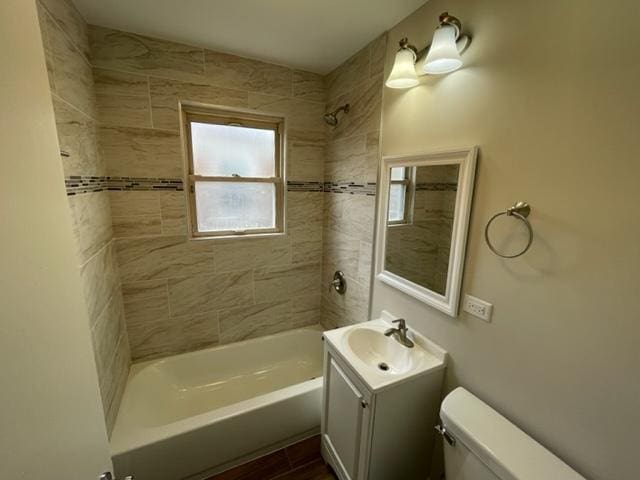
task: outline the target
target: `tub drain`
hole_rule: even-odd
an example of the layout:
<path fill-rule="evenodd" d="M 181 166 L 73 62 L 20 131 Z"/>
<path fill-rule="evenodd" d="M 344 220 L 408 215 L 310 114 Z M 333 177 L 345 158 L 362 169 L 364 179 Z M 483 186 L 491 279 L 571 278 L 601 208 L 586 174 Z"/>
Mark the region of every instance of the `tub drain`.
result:
<path fill-rule="evenodd" d="M 381 362 L 378 364 L 378 368 L 383 371 L 388 371 L 389 369 L 389 365 L 384 362 Z"/>

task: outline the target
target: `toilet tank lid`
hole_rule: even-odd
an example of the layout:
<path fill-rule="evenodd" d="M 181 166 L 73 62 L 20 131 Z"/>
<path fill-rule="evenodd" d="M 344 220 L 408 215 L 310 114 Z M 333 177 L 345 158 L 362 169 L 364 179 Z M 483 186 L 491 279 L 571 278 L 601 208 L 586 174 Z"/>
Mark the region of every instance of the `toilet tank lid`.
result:
<path fill-rule="evenodd" d="M 462 387 L 458 387 L 445 398 L 441 406 L 440 415 L 443 425 L 456 440 L 462 443 L 502 480 L 586 480 L 545 448 L 489 406 Z"/>

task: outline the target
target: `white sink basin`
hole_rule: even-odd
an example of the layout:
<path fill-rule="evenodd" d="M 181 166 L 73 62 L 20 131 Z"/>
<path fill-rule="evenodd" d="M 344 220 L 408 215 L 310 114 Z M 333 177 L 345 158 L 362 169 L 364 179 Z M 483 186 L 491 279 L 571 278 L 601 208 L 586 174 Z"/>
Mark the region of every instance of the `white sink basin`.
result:
<path fill-rule="evenodd" d="M 425 356 L 424 350 L 420 347 L 407 348 L 392 337 L 388 337 L 378 329 L 364 326 L 354 328 L 345 334 L 346 345 L 356 357 L 371 368 L 384 372 L 388 375 L 407 373 L 420 365 Z"/>
<path fill-rule="evenodd" d="M 391 324 L 391 320 L 396 318 L 384 311 L 382 318 L 350 326 L 324 332 L 324 337 L 337 352 L 374 391 L 388 386 L 400 381 L 444 367 L 446 362 L 446 352 L 434 343 L 413 331 L 409 324 L 409 336 L 414 342 L 414 347 L 410 348 L 401 344 L 392 336 L 387 337 L 383 333 L 388 329 L 396 326 Z"/>

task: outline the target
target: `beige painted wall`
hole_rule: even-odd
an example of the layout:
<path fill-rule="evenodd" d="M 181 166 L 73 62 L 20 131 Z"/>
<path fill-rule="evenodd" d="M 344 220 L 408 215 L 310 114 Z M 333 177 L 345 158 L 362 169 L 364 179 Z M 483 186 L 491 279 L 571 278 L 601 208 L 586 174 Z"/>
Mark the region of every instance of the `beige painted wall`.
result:
<path fill-rule="evenodd" d="M 635 34 L 640 16 L 640 8 L 635 1 L 593 2 L 564 0 L 553 2 L 433 0 L 390 31 L 386 69 L 388 73 L 399 38 L 405 35 L 422 47 L 432 34 L 439 13 L 446 10 L 459 17 L 475 38 L 464 56 L 465 68 L 448 76 L 424 78 L 420 86 L 405 92 L 385 89 L 383 104 L 382 154 L 399 154 L 476 144 L 480 154 L 462 290 L 495 304 L 491 324 L 462 313 L 455 320 L 375 281 L 372 316 L 385 307 L 407 318 L 412 327 L 432 338 L 452 354 L 445 389 L 463 385 L 488 402 L 590 479 L 632 480 L 638 477 L 637 432 L 640 422 L 640 348 L 640 308 L 637 303 L 640 262 L 640 223 L 635 209 L 640 200 L 640 175 L 638 123 L 640 116 L 640 63 L 640 40 Z M 518 200 L 527 200 L 532 206 L 531 220 L 535 233 L 534 245 L 524 258 L 503 261 L 487 250 L 482 234 L 487 218 Z"/>
<path fill-rule="evenodd" d="M 55 125 L 35 4 L 21 0 L 6 0 L 0 3 L 0 60 L 5 67 L 0 72 L 0 99 L 3 109 L 0 119 L 0 143 L 2 147 L 0 203 L 0 353 L 0 478 L 16 480 L 58 477 L 93 479 L 110 467 L 108 444 L 102 413 L 90 333 L 88 314 L 82 298 L 82 284 L 77 266 L 71 219 L 64 188 L 62 165 L 59 160 Z"/>

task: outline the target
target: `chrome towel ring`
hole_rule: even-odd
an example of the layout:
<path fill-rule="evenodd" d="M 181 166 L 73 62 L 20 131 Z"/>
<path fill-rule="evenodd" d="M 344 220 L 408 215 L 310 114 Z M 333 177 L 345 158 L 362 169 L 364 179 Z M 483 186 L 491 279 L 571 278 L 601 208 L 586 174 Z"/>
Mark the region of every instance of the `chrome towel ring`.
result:
<path fill-rule="evenodd" d="M 525 202 L 519 201 L 513 205 L 513 206 L 502 212 L 500 212 L 491 217 L 485 228 L 485 239 L 488 246 L 493 253 L 503 258 L 515 258 L 520 256 L 527 252 L 532 243 L 533 237 L 533 231 L 530 223 L 527 219 L 531 211 L 530 206 Z M 513 216 L 519 219 L 526 225 L 529 235 L 528 241 L 523 250 L 516 254 L 508 255 L 503 254 L 496 250 L 492 244 L 489 237 L 489 229 L 492 222 L 501 215 Z"/>

